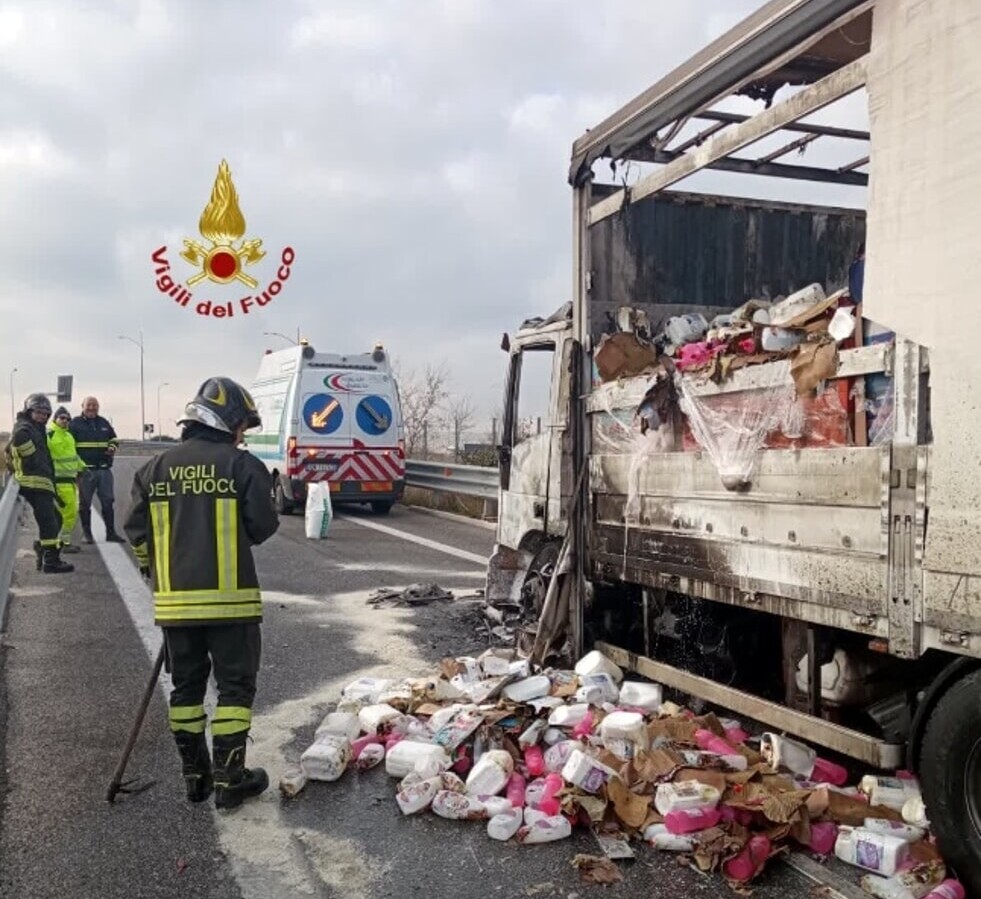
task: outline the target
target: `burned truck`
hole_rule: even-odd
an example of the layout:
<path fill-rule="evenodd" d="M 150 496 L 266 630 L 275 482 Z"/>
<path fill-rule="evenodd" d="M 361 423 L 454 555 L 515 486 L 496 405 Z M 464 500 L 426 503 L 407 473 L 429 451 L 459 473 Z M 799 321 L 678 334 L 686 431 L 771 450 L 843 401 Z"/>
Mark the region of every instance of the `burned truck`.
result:
<path fill-rule="evenodd" d="M 981 359 L 977 351 L 981 262 L 973 214 L 981 189 L 979 94 L 981 13 L 969 0 L 774 0 L 575 142 L 570 173 L 574 202 L 573 299 L 553 315 L 527 321 L 503 343 L 509 354 L 497 542 L 488 573 L 488 598 L 528 612 L 530 652 L 596 647 L 626 669 L 879 769 L 916 771 L 940 848 L 974 890 L 981 893 Z M 677 188 L 680 181 L 706 175 L 810 185 L 812 198 L 869 186 L 865 204 L 786 203 Z M 838 100 L 866 97 L 868 129 L 826 121 Z M 541 427 L 526 428 L 521 415 L 537 375 L 546 410 Z M 613 162 L 616 178 L 600 183 Z"/>

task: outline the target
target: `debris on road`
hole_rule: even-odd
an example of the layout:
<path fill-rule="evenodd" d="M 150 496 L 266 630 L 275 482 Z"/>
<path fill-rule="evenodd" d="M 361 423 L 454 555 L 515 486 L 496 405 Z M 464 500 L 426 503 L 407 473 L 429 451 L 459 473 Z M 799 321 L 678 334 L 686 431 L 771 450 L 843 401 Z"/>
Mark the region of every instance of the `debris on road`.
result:
<path fill-rule="evenodd" d="M 403 588 L 392 588 L 386 587 L 375 590 L 366 600 L 369 605 L 381 606 L 386 603 L 405 606 L 412 606 L 425 605 L 439 601 L 454 601 L 454 595 L 452 591 L 446 590 L 434 583 L 429 584 L 413 584 Z"/>
<path fill-rule="evenodd" d="M 604 856 L 577 855 L 573 862 L 586 882 L 613 883 L 624 878 L 615 861 L 634 857 L 628 840 L 678 854 L 679 861 L 703 873 L 718 872 L 739 892 L 762 873 L 767 863 L 796 845 L 824 858 L 832 854 L 866 872 L 860 884 L 870 895 L 903 899 L 921 899 L 944 882 L 946 867 L 927 835 L 929 826 L 916 779 L 903 771 L 892 777 L 865 776 L 857 786 L 847 786 L 850 772 L 787 736 L 769 733 L 752 738 L 737 721 L 710 714 L 698 715 L 667 700 L 660 685 L 626 680 L 620 668 L 597 651 L 585 655 L 572 670 L 548 668 L 536 672 L 512 650 L 489 649 L 478 657 L 446 658 L 430 677 L 403 679 L 361 678 L 345 687 L 336 708 L 325 717 L 299 764 L 279 785 L 284 796 L 295 797 L 309 780 L 331 781 L 385 762 L 386 773 L 399 781 L 394 799 L 405 816 L 430 811 L 447 820 L 484 822 L 489 838 L 530 845 L 566 839 L 578 825 L 593 830 Z"/>

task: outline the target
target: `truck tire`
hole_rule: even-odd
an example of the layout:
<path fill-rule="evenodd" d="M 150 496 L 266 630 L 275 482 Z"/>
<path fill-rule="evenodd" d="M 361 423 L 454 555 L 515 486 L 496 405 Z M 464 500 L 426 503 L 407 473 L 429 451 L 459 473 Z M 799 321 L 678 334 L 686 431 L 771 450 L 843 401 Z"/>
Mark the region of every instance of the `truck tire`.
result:
<path fill-rule="evenodd" d="M 287 500 L 283 486 L 279 477 L 277 476 L 274 481 L 273 492 L 273 499 L 275 508 L 278 514 L 282 516 L 292 515 L 294 509 L 294 505 L 291 501 Z"/>
<path fill-rule="evenodd" d="M 981 896 L 981 671 L 975 671 L 955 683 L 939 700 L 928 721 L 920 753 L 919 771 L 929 820 L 941 853 L 966 886 L 969 895 Z"/>
<path fill-rule="evenodd" d="M 393 506 L 392 501 L 376 501 L 369 504 L 374 514 L 381 515 L 385 515 L 389 514 Z"/>

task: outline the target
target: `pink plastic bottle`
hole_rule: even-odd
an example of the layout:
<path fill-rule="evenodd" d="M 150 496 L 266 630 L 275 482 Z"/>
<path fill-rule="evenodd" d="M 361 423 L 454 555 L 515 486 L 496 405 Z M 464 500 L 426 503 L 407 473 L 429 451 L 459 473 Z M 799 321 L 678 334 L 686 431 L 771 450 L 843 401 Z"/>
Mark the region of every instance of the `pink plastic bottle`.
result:
<path fill-rule="evenodd" d="M 733 745 L 743 745 L 749 737 L 748 733 L 740 727 L 732 727 L 725 730 L 726 739 Z"/>
<path fill-rule="evenodd" d="M 838 826 L 833 822 L 818 822 L 810 824 L 810 841 L 809 848 L 814 852 L 820 855 L 829 855 L 833 852 L 838 834 Z"/>
<path fill-rule="evenodd" d="M 545 779 L 545 785 L 541 800 L 538 805 L 538 809 L 549 816 L 554 816 L 559 814 L 561 809 L 561 805 L 557 797 L 558 792 L 564 787 L 564 781 L 560 774 L 556 773 L 549 773 Z"/>
<path fill-rule="evenodd" d="M 506 797 L 514 808 L 523 808 L 525 804 L 525 798 L 526 782 L 524 777 L 520 774 L 515 772 L 511 775 L 506 788 Z"/>
<path fill-rule="evenodd" d="M 537 777 L 545 773 L 546 769 L 543 752 L 541 748 L 537 745 L 527 746 L 524 752 L 524 762 L 529 774 L 533 777 Z"/>
<path fill-rule="evenodd" d="M 924 899 L 965 899 L 966 893 L 964 888 L 959 881 L 952 879 L 947 879 L 932 890 Z"/>
<path fill-rule="evenodd" d="M 848 771 L 842 766 L 822 758 L 818 757 L 815 761 L 813 770 L 811 775 L 811 779 L 819 783 L 826 783 L 836 786 L 844 786 L 848 780 Z"/>
<path fill-rule="evenodd" d="M 675 835 L 691 833 L 713 827 L 720 821 L 722 815 L 718 808 L 711 809 L 688 809 L 671 811 L 664 818 L 664 822 L 669 832 Z"/>
<path fill-rule="evenodd" d="M 591 708 L 582 720 L 573 728 L 572 733 L 573 739 L 583 739 L 592 733 L 594 720 Z"/>
<path fill-rule="evenodd" d="M 753 813 L 746 809 L 737 809 L 727 805 L 721 805 L 719 808 L 722 822 L 727 823 L 735 822 L 743 826 L 749 826 L 753 819 Z"/>
<path fill-rule="evenodd" d="M 390 752 L 395 745 L 403 740 L 403 735 L 392 733 L 387 736 L 385 741 L 386 753 Z"/>
<path fill-rule="evenodd" d="M 771 848 L 770 840 L 765 835 L 754 835 L 748 842 L 744 848 L 738 855 L 724 863 L 723 872 L 727 877 L 738 882 L 747 882 L 759 873 L 769 855 Z"/>
<path fill-rule="evenodd" d="M 720 755 L 735 755 L 739 754 L 737 750 L 725 740 L 719 737 L 710 731 L 703 729 L 695 731 L 695 740 L 700 749 L 716 753 Z"/>
<path fill-rule="evenodd" d="M 452 771 L 462 777 L 468 773 L 472 766 L 472 762 L 467 747 L 462 746 L 458 748 L 457 753 L 451 768 Z"/>
<path fill-rule="evenodd" d="M 367 745 L 376 744 L 381 744 L 382 742 L 375 733 L 359 737 L 351 743 L 351 751 L 353 759 L 357 760 L 364 749 Z"/>

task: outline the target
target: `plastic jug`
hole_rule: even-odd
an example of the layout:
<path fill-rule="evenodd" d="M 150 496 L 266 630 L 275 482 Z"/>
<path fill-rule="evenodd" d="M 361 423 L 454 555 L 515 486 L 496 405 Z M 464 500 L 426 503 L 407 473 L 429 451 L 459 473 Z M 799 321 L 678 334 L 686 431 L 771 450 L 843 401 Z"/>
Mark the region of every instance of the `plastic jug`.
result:
<path fill-rule="evenodd" d="M 572 729 L 572 735 L 574 739 L 584 739 L 592 733 L 595 719 L 592 710 L 588 710 L 583 717 Z"/>
<path fill-rule="evenodd" d="M 546 727 L 542 737 L 542 742 L 547 746 L 551 747 L 563 741 L 567 740 L 567 735 L 562 729 L 554 727 Z"/>
<path fill-rule="evenodd" d="M 820 855 L 830 855 L 834 850 L 838 834 L 838 826 L 833 822 L 822 821 L 811 823 L 810 828 L 810 838 L 809 849 Z"/>
<path fill-rule="evenodd" d="M 415 782 L 403 787 L 396 795 L 396 802 L 404 815 L 410 815 L 415 814 L 429 807 L 432 803 L 441 786 L 440 777 Z"/>
<path fill-rule="evenodd" d="M 606 702 L 616 702 L 620 696 L 620 691 L 612 676 L 604 671 L 597 673 L 580 676 L 580 687 L 576 695 L 576 701 L 599 706 Z"/>
<path fill-rule="evenodd" d="M 721 796 L 720 791 L 709 785 L 700 783 L 696 781 L 683 781 L 678 783 L 663 783 L 658 785 L 655 794 L 654 803 L 656 810 L 664 816 L 675 810 L 695 810 L 714 809 L 719 803 Z"/>
<path fill-rule="evenodd" d="M 465 784 L 463 780 L 452 771 L 445 771 L 440 774 L 442 789 L 453 792 L 461 793 L 465 793 Z"/>
<path fill-rule="evenodd" d="M 663 702 L 663 688 L 658 684 L 635 681 L 624 681 L 620 687 L 619 700 L 620 705 L 627 708 L 639 709 L 647 713 L 658 713 Z"/>
<path fill-rule="evenodd" d="M 385 747 L 378 743 L 371 743 L 366 745 L 360 753 L 355 761 L 356 766 L 359 771 L 368 770 L 377 766 L 383 762 L 386 754 Z"/>
<path fill-rule="evenodd" d="M 488 820 L 487 831 L 488 837 L 500 841 L 508 841 L 515 835 L 522 826 L 523 818 L 521 809 L 510 808 L 506 811 L 493 816 Z"/>
<path fill-rule="evenodd" d="M 683 808 L 674 810 L 664 816 L 664 823 L 668 831 L 673 834 L 686 834 L 707 829 L 716 825 L 721 819 L 721 812 L 716 808 Z"/>
<path fill-rule="evenodd" d="M 821 783 L 825 783 L 840 787 L 845 785 L 848 780 L 848 772 L 844 767 L 821 757 L 817 757 L 811 775 L 811 777 Z"/>
<path fill-rule="evenodd" d="M 944 881 L 927 894 L 926 899 L 966 899 L 966 891 L 959 881 L 953 879 L 949 879 Z"/>
<path fill-rule="evenodd" d="M 434 797 L 432 801 L 432 809 L 435 814 L 446 819 L 457 820 L 471 820 L 482 819 L 486 817 L 486 810 L 484 806 L 477 798 L 454 791 L 440 790 Z"/>
<path fill-rule="evenodd" d="M 810 778 L 818 755 L 810 747 L 786 737 L 767 732 L 761 735 L 760 751 L 764 762 L 774 769 L 783 768 L 806 778 Z"/>
<path fill-rule="evenodd" d="M 904 803 L 901 813 L 902 817 L 905 822 L 914 826 L 926 830 L 929 826 L 929 822 L 927 817 L 925 805 L 921 796 L 912 796 Z"/>
<path fill-rule="evenodd" d="M 532 824 L 521 827 L 517 832 L 518 841 L 525 844 L 539 844 L 557 841 L 571 836 L 572 830 L 570 822 L 562 815 L 537 820 Z"/>
<path fill-rule="evenodd" d="M 373 734 L 369 734 L 360 737 L 351 743 L 352 758 L 357 760 L 364 749 L 369 745 L 378 745 L 384 747 L 377 735 Z"/>
<path fill-rule="evenodd" d="M 901 812 L 905 804 L 912 798 L 921 797 L 921 791 L 918 781 L 914 778 L 880 777 L 868 775 L 860 779 L 859 788 L 869 798 L 871 805 L 881 805 Z"/>
<path fill-rule="evenodd" d="M 539 743 L 547 727 L 547 722 L 543 719 L 537 719 L 520 734 L 518 742 L 519 748 L 524 749 L 529 746 L 535 745 Z"/>
<path fill-rule="evenodd" d="M 340 736 L 352 742 L 361 734 L 361 728 L 358 715 L 350 712 L 332 712 L 327 714 L 315 731 L 315 740 L 324 734 L 330 734 Z"/>
<path fill-rule="evenodd" d="M 525 702 L 548 695 L 551 689 L 551 681 L 546 675 L 538 675 L 520 680 L 504 688 L 503 693 L 506 698 L 514 702 Z"/>
<path fill-rule="evenodd" d="M 888 877 L 894 874 L 908 858 L 909 844 L 897 837 L 874 833 L 863 828 L 854 828 L 842 826 L 835 847 L 835 855 L 843 861 Z"/>
<path fill-rule="evenodd" d="M 666 851 L 693 852 L 697 845 L 697 837 L 691 834 L 684 835 L 678 834 L 673 834 L 667 829 L 666 824 L 653 824 L 646 828 L 643 835 L 653 848 Z"/>
<path fill-rule="evenodd" d="M 544 788 L 542 792 L 541 798 L 537 804 L 537 807 L 548 815 L 553 816 L 559 814 L 562 805 L 556 795 L 565 787 L 563 778 L 559 774 L 551 773 L 544 778 Z"/>
<path fill-rule="evenodd" d="M 581 748 L 581 744 L 575 741 L 563 739 L 563 741 L 555 744 L 548 749 L 544 754 L 544 760 L 545 768 L 550 772 L 560 772 L 574 751 Z"/>
<path fill-rule="evenodd" d="M 589 793 L 596 793 L 616 772 L 577 749 L 573 751 L 562 770 L 561 775 L 564 780 L 577 786 Z"/>
<path fill-rule="evenodd" d="M 587 675 L 607 672 L 617 685 L 623 681 L 623 672 L 616 664 L 597 650 L 593 650 L 581 658 L 575 665 L 575 674 L 581 677 Z"/>
<path fill-rule="evenodd" d="M 732 880 L 743 883 L 749 881 L 761 871 L 771 851 L 771 842 L 765 835 L 759 834 L 751 837 L 743 849 L 738 855 L 723 864 L 723 874 Z"/>
<path fill-rule="evenodd" d="M 375 703 L 380 694 L 394 685 L 394 681 L 390 679 L 363 677 L 348 684 L 342 691 L 342 698 L 350 700 L 362 699 L 368 704 Z"/>
<path fill-rule="evenodd" d="M 577 703 L 570 705 L 565 705 L 555 708 L 550 715 L 548 720 L 548 724 L 556 727 L 566 727 L 570 728 L 574 727 L 582 721 L 590 712 L 590 708 L 588 704 L 584 703 Z"/>
<path fill-rule="evenodd" d="M 725 740 L 719 737 L 711 731 L 704 729 L 700 729 L 695 732 L 695 740 L 700 749 L 706 750 L 721 755 L 738 755 L 737 750 Z"/>
<path fill-rule="evenodd" d="M 946 873 L 945 865 L 940 860 L 928 863 L 918 864 L 900 871 L 889 877 L 883 877 L 871 874 L 865 875 L 860 879 L 860 885 L 864 891 L 880 899 L 924 899 L 932 890 L 941 886 Z"/>
<path fill-rule="evenodd" d="M 876 833 L 894 836 L 904 840 L 909 843 L 916 842 L 924 837 L 925 833 L 923 829 L 904 823 L 882 818 L 867 817 L 864 821 L 863 828 Z"/>
<path fill-rule="evenodd" d="M 524 777 L 520 774 L 515 772 L 511 776 L 507 783 L 505 796 L 514 808 L 523 808 L 525 804 L 525 798 L 526 782 Z"/>
<path fill-rule="evenodd" d="M 293 798 L 299 794 L 304 788 L 307 782 L 307 777 L 301 768 L 290 768 L 280 777 L 279 788 L 282 795 L 288 798 Z"/>
<path fill-rule="evenodd" d="M 301 769 L 308 779 L 313 780 L 330 782 L 338 780 L 343 774 L 351 758 L 350 744 L 343 738 L 328 734 L 315 741 L 301 756 L 300 761 Z"/>
<path fill-rule="evenodd" d="M 358 714 L 361 730 L 365 733 L 377 733 L 381 726 L 400 717 L 401 713 L 390 705 L 384 704 L 376 704 L 363 707 Z"/>
<path fill-rule="evenodd" d="M 501 750 L 490 750 L 482 755 L 480 759 L 470 772 L 466 782 L 467 793 L 474 796 L 489 795 L 497 795 L 503 791 L 513 772 L 513 760 L 508 752 Z"/>
<path fill-rule="evenodd" d="M 689 313 L 683 315 L 671 317 L 666 322 L 664 326 L 664 334 L 672 344 L 679 347 L 691 342 L 699 340 L 708 330 L 708 323 L 702 314 L 695 313 Z"/>
<path fill-rule="evenodd" d="M 498 796 L 479 796 L 477 797 L 484 806 L 488 817 L 493 817 L 513 811 L 518 811 L 520 816 L 521 810 L 515 810 L 507 798 L 503 796 Z"/>
<path fill-rule="evenodd" d="M 625 760 L 633 759 L 638 750 L 645 750 L 650 746 L 645 719 L 639 712 L 617 711 L 611 713 L 604 718 L 600 726 L 600 736 L 604 746 L 618 757 Z"/>
<path fill-rule="evenodd" d="M 526 748 L 524 752 L 524 762 L 529 774 L 534 777 L 538 777 L 544 773 L 546 769 L 546 765 L 543 752 L 539 746 L 533 745 Z"/>
<path fill-rule="evenodd" d="M 401 741 L 388 752 L 385 761 L 386 771 L 391 777 L 401 778 L 414 771 L 418 762 L 432 760 L 446 768 L 450 766 L 450 759 L 442 748 L 434 744 L 428 744 L 412 741 Z"/>

